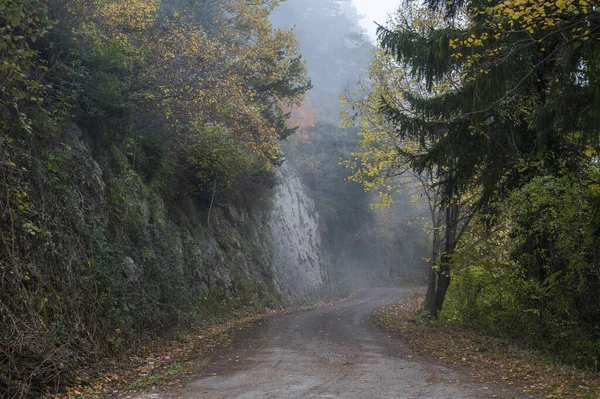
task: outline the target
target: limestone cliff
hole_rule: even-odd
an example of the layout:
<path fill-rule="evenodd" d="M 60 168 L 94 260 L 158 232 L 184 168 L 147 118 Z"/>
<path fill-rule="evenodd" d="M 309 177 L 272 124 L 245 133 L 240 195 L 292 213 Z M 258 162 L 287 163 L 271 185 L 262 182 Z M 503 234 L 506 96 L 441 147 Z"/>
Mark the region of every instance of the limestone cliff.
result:
<path fill-rule="evenodd" d="M 316 295 L 324 290 L 328 274 L 323 255 L 319 225 L 319 219 L 313 200 L 307 195 L 306 190 L 297 174 L 289 163 L 285 163 L 276 171 L 279 181 L 274 197 L 274 206 L 270 220 L 271 228 L 273 235 L 273 256 L 274 264 L 281 276 L 281 285 L 289 298 L 296 300 Z"/>
<path fill-rule="evenodd" d="M 14 160 L 24 167 L 0 174 L 5 184 L 15 188 L 10 201 L 20 208 L 2 208 L 1 233 L 12 242 L 0 264 L 3 277 L 0 281 L 0 336 L 3 342 L 0 364 L 13 364 L 0 377 L 0 389 L 19 391 L 22 381 L 32 378 L 31 386 L 42 387 L 54 384 L 57 375 L 70 376 L 79 365 L 128 348 L 146 337 L 168 333 L 183 328 L 199 328 L 237 315 L 310 299 L 327 292 L 327 265 L 322 254 L 318 217 L 311 199 L 288 164 L 276 170 L 278 184 L 247 197 L 218 192 L 210 213 L 207 200 L 177 186 L 178 175 L 169 168 L 169 159 L 157 160 L 126 152 L 128 147 L 101 140 L 71 124 L 63 135 L 45 143 L 35 155 L 27 146 L 19 150 L 23 157 Z M 144 174 L 141 162 L 151 165 L 152 174 Z"/>

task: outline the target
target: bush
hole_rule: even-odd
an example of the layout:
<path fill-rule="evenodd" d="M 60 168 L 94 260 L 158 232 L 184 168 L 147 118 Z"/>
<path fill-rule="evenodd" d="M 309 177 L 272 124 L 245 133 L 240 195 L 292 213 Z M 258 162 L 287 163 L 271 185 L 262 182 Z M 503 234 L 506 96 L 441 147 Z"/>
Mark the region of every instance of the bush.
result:
<path fill-rule="evenodd" d="M 447 317 L 455 316 L 468 326 L 490 333 L 512 338 L 532 347 L 546 351 L 564 361 L 593 369 L 600 358 L 600 261 L 597 251 L 598 241 L 590 224 L 594 198 L 590 188 L 597 173 L 597 166 L 584 163 L 577 172 L 565 171 L 559 175 L 548 174 L 537 177 L 512 194 L 503 205 L 504 218 L 492 234 L 479 224 L 473 227 L 461 253 L 456 258 L 446 312 Z"/>

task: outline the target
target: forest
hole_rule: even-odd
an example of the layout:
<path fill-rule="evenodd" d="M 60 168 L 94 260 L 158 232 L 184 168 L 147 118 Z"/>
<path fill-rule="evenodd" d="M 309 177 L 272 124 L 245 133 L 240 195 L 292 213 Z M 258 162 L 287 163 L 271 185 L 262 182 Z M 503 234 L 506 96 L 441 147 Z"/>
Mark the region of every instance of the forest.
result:
<path fill-rule="evenodd" d="M 448 323 L 543 354 L 555 362 L 598 374 L 600 347 L 600 9 L 595 0 L 400 0 L 386 21 L 379 21 L 374 43 L 359 24 L 361 18 L 351 0 L 0 0 L 0 398 L 22 398 L 58 394 L 79 380 L 78 368 L 137 352 L 158 338 L 175 337 L 268 310 L 338 299 L 370 287 L 427 286 L 420 318 Z"/>
<path fill-rule="evenodd" d="M 385 206 L 408 180 L 418 185 L 430 205 L 433 253 L 425 308 L 434 317 L 456 318 L 469 327 L 492 334 L 507 337 L 556 355 L 563 361 L 597 369 L 600 347 L 600 271 L 599 264 L 600 182 L 598 150 L 598 62 L 600 33 L 598 4 L 586 1 L 501 1 L 497 2 L 428 0 L 425 4 L 410 3 L 402 7 L 390 23 L 378 29 L 380 47 L 371 64 L 371 80 L 344 96 L 350 110 L 346 115 L 349 124 L 361 126 L 362 142 L 349 163 L 354 172 L 352 179 L 362 182 L 367 190 L 379 191 L 381 204 Z"/>

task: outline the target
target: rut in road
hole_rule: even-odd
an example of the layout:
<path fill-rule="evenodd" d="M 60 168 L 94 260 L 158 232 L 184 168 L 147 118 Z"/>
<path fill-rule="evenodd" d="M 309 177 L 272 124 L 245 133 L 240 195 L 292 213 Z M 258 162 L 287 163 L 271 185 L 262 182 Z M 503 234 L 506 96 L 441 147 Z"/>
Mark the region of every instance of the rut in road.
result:
<path fill-rule="evenodd" d="M 181 390 L 148 394 L 141 397 L 146 399 L 175 398 L 383 398 L 514 398 L 520 396 L 509 388 L 496 385 L 484 384 L 472 378 L 465 369 L 436 364 L 433 360 L 413 354 L 401 341 L 373 325 L 371 317 L 376 310 L 412 293 L 412 289 L 385 288 L 368 290 L 347 301 L 326 307 L 269 318 L 242 331 L 235 337 L 231 347 L 221 350 L 199 375 Z"/>

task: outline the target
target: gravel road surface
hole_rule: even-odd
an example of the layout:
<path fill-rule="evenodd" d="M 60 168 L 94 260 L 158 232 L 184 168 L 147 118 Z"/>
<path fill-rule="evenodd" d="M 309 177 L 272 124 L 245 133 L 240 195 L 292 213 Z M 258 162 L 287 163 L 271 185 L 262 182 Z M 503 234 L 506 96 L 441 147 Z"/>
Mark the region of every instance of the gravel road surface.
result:
<path fill-rule="evenodd" d="M 202 368 L 195 377 L 182 388 L 169 392 L 153 392 L 140 397 L 146 399 L 179 398 L 382 398 L 428 398 L 439 399 L 462 398 L 510 398 L 521 397 L 508 387 L 495 384 L 485 384 L 470 376 L 468 369 L 437 364 L 433 359 L 413 354 L 405 343 L 373 325 L 372 316 L 375 311 L 412 293 L 412 289 L 384 288 L 365 291 L 346 301 L 325 307 L 268 318 L 240 331 L 234 338 L 232 345 L 219 351 L 211 362 Z"/>

